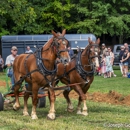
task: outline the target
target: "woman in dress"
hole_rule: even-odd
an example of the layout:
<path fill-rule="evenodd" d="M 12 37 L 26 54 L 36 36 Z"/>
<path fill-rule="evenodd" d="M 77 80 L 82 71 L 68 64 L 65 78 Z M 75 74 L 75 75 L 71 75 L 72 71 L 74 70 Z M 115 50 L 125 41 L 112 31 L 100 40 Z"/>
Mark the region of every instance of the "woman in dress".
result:
<path fill-rule="evenodd" d="M 101 70 L 104 77 L 105 78 L 107 78 L 106 71 L 106 56 L 107 55 L 103 54 L 101 64 L 102 62 L 102 65 Z"/>
<path fill-rule="evenodd" d="M 112 57 L 111 57 L 109 52 L 106 52 L 106 69 L 107 77 L 110 78 L 111 77 L 111 73 L 113 69 L 112 68 Z"/>

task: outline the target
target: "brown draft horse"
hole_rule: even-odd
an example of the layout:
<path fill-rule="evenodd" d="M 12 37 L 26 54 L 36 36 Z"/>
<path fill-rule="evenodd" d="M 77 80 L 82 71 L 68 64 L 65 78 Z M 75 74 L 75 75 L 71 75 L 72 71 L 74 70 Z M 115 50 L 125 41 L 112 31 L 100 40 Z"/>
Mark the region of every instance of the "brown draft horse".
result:
<path fill-rule="evenodd" d="M 69 90 L 64 90 L 63 94 L 66 99 L 67 103 L 68 103 L 67 110 L 71 112 L 73 111 L 73 107 L 70 99 L 69 96 L 70 91 L 73 89 L 79 94 L 79 100 L 77 110 L 77 114 L 81 114 L 86 116 L 88 115 L 87 111 L 86 100 L 86 93 L 90 87 L 90 86 L 94 79 L 94 70 L 98 67 L 99 67 L 99 58 L 100 49 L 99 47 L 100 39 L 96 39 L 98 40 L 95 42 L 91 41 L 89 37 L 88 40 L 89 43 L 88 46 L 82 51 L 78 52 L 77 56 L 70 62 L 65 66 L 61 63 L 58 64 L 58 67 L 57 76 L 60 80 L 63 83 L 67 85 L 68 84 L 76 84 L 72 86 L 71 85 Z M 81 111 L 81 106 L 83 102 L 83 107 Z M 64 72 L 62 71 L 60 70 L 64 70 Z"/>
<path fill-rule="evenodd" d="M 45 88 L 49 83 L 50 105 L 50 110 L 48 116 L 48 118 L 53 119 L 55 118 L 55 113 L 54 104 L 55 96 L 53 88 L 52 90 L 53 86 L 51 84 L 56 74 L 57 68 L 55 62 L 56 58 L 58 57 L 64 64 L 69 61 L 70 61 L 70 59 L 67 48 L 68 42 L 65 38 L 64 36 L 66 32 L 66 30 L 64 30 L 63 29 L 62 34 L 53 32 L 52 30 L 53 37 L 42 47 L 37 50 L 36 51 L 34 54 L 22 54 L 15 58 L 14 65 L 13 65 L 15 81 L 14 91 L 15 97 L 16 100 L 14 105 L 13 106 L 14 109 L 17 110 L 20 108 L 19 97 L 19 89 L 21 85 L 24 80 L 28 83 L 28 90 L 31 91 L 32 91 L 32 105 L 33 103 L 31 115 L 32 119 L 37 119 L 36 109 L 38 100 L 38 96 L 37 98 L 39 88 L 44 86 Z M 24 100 L 24 106 L 23 115 L 29 115 L 28 113 L 27 102 L 30 93 L 26 92 L 25 91 Z"/>

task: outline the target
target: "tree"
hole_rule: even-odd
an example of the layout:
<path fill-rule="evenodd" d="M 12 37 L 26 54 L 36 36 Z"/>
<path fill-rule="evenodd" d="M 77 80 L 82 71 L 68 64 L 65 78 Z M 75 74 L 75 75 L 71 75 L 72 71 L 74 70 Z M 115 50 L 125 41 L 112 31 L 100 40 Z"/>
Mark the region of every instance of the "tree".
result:
<path fill-rule="evenodd" d="M 1 20 L 0 25 L 0 35 L 11 34 L 37 34 L 50 33 L 53 28 L 56 31 L 60 31 L 64 28 L 66 28 L 68 33 L 92 33 L 99 37 L 102 35 L 109 34 L 110 36 L 114 36 L 116 35 L 119 39 L 120 43 L 122 43 L 124 39 L 128 38 L 130 35 L 129 26 L 130 28 L 130 10 L 129 12 L 130 5 L 130 1 L 126 0 L 118 1 L 120 0 L 112 0 L 108 1 L 104 0 L 69 0 L 34 0 L 1 0 L 0 9 L 0 16 Z"/>

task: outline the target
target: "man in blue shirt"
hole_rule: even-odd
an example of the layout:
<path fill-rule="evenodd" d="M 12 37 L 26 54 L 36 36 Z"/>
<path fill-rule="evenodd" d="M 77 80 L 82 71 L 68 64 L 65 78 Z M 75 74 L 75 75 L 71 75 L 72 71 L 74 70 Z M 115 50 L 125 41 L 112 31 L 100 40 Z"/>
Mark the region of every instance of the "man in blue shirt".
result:
<path fill-rule="evenodd" d="M 74 51 L 70 48 L 72 47 L 68 47 L 68 51 L 70 56 L 70 58 L 72 58 L 74 54 Z"/>

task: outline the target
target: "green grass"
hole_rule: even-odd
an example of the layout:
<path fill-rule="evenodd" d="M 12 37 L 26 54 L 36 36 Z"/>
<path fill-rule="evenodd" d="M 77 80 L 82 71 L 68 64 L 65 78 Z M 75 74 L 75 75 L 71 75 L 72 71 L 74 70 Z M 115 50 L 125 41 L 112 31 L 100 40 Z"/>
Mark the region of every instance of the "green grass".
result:
<path fill-rule="evenodd" d="M 113 90 L 124 95 L 129 95 L 130 93 L 130 78 L 123 78 L 121 75 L 119 70 L 116 70 L 114 71 L 117 76 L 118 77 L 107 78 L 105 79 L 101 76 L 95 76 L 94 82 L 92 84 L 88 92 L 93 92 L 97 91 L 100 92 L 107 93 L 111 90 Z"/>
<path fill-rule="evenodd" d="M 66 103 L 64 99 L 62 98 L 57 98 L 55 106 L 56 108 L 56 120 L 52 121 L 47 120 L 46 117 L 47 114 L 49 109 L 49 105 L 47 101 L 47 107 L 45 108 L 38 108 L 37 110 L 37 114 L 39 118 L 38 120 L 31 120 L 31 118 L 29 117 L 23 117 L 22 114 L 22 108 L 18 111 L 8 110 L 2 111 L 0 114 L 0 130 L 12 130 L 10 129 L 17 130 L 64 130 L 104 130 L 109 128 L 110 124 L 129 124 L 130 120 L 129 113 L 129 107 L 117 106 L 107 104 L 103 103 L 98 103 L 87 101 L 88 111 L 89 115 L 86 117 L 80 115 L 76 115 L 76 109 L 77 101 L 73 99 L 72 101 L 74 106 L 75 106 L 75 110 L 73 113 L 69 113 L 65 111 L 66 105 Z M 31 112 L 31 104 L 29 104 L 29 112 Z M 125 129 L 125 125 L 124 127 L 119 128 L 121 129 Z"/>
<path fill-rule="evenodd" d="M 123 130 L 130 129 L 130 118 L 129 114 L 130 110 L 130 107 L 118 105 L 112 105 L 105 103 L 100 103 L 89 101 L 87 101 L 88 111 L 89 115 L 87 116 L 76 115 L 77 100 L 72 98 L 72 102 L 74 107 L 74 111 L 75 112 L 71 113 L 65 111 L 66 107 L 66 102 L 64 98 L 57 97 L 55 105 L 56 113 L 56 120 L 52 121 L 46 119 L 46 116 L 49 110 L 49 106 L 48 97 L 47 99 L 47 103 L 46 108 L 37 108 L 37 114 L 39 119 L 37 120 L 32 120 L 30 116 L 26 117 L 22 116 L 23 104 L 23 100 L 24 99 L 20 98 L 21 105 L 21 109 L 17 111 L 13 111 L 12 109 L 4 109 L 6 110 L 0 112 L 0 130 L 52 130 L 105 130 L 112 129 L 116 130 L 119 126 L 119 130 Z M 107 93 L 111 90 L 113 90 L 120 93 L 124 95 L 128 95 L 130 91 L 130 87 L 129 83 L 130 79 L 128 78 L 122 78 L 119 70 L 114 70 L 118 77 L 114 77 L 105 79 L 104 78 L 99 76 L 95 76 L 95 79 L 91 86 L 89 90 L 89 92 L 97 92 Z M 31 113 L 31 99 L 29 99 L 29 113 Z M 4 92 L 6 91 L 4 87 L 0 87 L 0 91 Z M 2 80 L 6 77 L 2 76 L 0 76 L 0 80 Z"/>
<path fill-rule="evenodd" d="M 5 73 L 4 72 L 0 72 L 0 80 L 3 80 L 4 82 L 5 78 Z"/>

